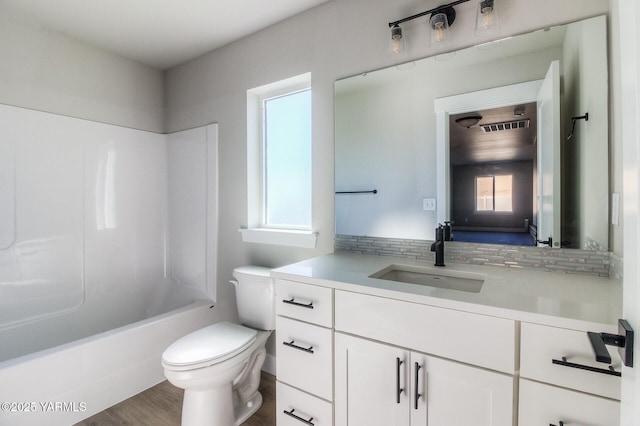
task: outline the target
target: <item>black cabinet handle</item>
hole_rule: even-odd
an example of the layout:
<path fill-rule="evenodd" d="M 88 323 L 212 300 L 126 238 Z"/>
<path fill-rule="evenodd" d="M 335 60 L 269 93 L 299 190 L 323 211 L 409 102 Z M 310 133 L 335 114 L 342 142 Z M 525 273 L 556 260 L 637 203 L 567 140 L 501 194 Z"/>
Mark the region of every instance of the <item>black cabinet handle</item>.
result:
<path fill-rule="evenodd" d="M 302 307 L 310 309 L 314 309 L 313 302 L 305 303 L 295 302 L 295 297 L 290 298 L 292 299 L 286 300 L 288 299 L 283 299 L 282 302 L 288 304 L 294 305 L 295 306 Z"/>
<path fill-rule="evenodd" d="M 622 372 L 615 371 L 612 366 L 609 366 L 609 369 L 599 368 L 581 364 L 569 362 L 567 361 L 566 357 L 562 357 L 562 360 L 552 359 L 552 363 L 558 365 L 574 368 L 580 369 L 588 371 L 595 372 L 603 374 L 616 376 L 620 377 Z"/>
<path fill-rule="evenodd" d="M 564 422 L 563 421 L 559 421 L 558 426 L 564 426 Z M 555 426 L 557 425 L 551 424 L 548 425 L 551 426 Z"/>
<path fill-rule="evenodd" d="M 283 413 L 301 422 L 311 426 L 314 426 L 314 423 L 312 423 L 313 417 L 310 417 L 308 420 L 301 417 L 295 414 L 294 413 L 295 409 L 291 409 L 290 411 L 284 410 Z"/>
<path fill-rule="evenodd" d="M 400 401 L 400 396 L 404 389 L 399 386 L 401 386 L 400 381 L 400 369 L 403 362 L 399 357 L 396 357 L 396 401 L 399 405 Z"/>
<path fill-rule="evenodd" d="M 312 345 L 307 348 L 299 346 L 295 344 L 295 340 L 291 340 L 291 342 L 285 342 L 287 341 L 281 342 L 284 344 L 283 345 L 302 351 L 313 354 L 314 352 L 313 347 Z"/>
<path fill-rule="evenodd" d="M 422 367 L 420 366 L 418 362 L 415 362 L 414 367 L 415 372 L 414 379 L 414 409 L 417 410 L 418 408 L 418 404 L 419 400 L 422 395 L 419 392 L 419 371 Z"/>

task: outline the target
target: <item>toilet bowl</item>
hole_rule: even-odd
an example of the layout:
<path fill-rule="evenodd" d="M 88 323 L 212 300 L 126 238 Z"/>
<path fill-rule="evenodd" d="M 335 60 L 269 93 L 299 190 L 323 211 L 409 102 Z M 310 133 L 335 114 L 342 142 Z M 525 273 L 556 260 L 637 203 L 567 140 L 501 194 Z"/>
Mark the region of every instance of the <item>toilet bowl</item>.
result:
<path fill-rule="evenodd" d="M 261 407 L 262 397 L 258 390 L 262 366 L 266 356 L 265 344 L 275 325 L 274 288 L 267 268 L 253 267 L 245 267 L 234 270 L 239 316 L 244 325 L 222 322 L 197 330 L 177 340 L 164 351 L 162 360 L 165 376 L 171 383 L 185 390 L 182 411 L 182 426 L 232 426 L 241 424 Z"/>

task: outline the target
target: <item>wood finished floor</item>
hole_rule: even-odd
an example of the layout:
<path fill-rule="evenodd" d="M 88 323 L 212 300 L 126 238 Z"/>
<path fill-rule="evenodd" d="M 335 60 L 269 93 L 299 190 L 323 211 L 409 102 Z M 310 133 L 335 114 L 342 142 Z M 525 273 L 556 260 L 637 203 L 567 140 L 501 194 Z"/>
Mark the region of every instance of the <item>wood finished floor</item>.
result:
<path fill-rule="evenodd" d="M 76 424 L 75 426 L 175 426 L 180 425 L 183 390 L 176 387 L 165 381 L 145 391 Z M 275 376 L 262 372 L 260 391 L 263 396 L 263 406 L 251 417 L 242 426 L 275 426 Z"/>

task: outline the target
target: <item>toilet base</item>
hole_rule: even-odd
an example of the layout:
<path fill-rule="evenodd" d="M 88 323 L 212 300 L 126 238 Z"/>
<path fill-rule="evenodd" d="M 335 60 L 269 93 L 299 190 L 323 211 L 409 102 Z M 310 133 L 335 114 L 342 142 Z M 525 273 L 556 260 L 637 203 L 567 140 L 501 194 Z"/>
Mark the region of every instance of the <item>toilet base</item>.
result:
<path fill-rule="evenodd" d="M 238 403 L 234 408 L 235 426 L 239 426 L 240 424 L 244 422 L 250 417 L 261 407 L 263 402 L 263 398 L 260 392 L 256 392 L 256 394 L 248 401 L 244 403 Z"/>

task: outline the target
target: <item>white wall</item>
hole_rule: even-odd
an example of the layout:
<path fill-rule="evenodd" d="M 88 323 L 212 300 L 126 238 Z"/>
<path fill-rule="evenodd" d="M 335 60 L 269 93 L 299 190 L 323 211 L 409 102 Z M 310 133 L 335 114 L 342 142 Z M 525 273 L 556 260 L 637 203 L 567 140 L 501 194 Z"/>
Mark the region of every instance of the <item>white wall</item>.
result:
<path fill-rule="evenodd" d="M 334 191 L 333 164 L 334 152 L 333 83 L 336 79 L 392 65 L 393 58 L 387 55 L 389 31 L 388 22 L 437 6 L 437 2 L 418 3 L 408 0 L 390 2 L 383 0 L 334 0 L 168 71 L 166 76 L 167 130 L 176 131 L 215 121 L 219 124 L 220 188 L 220 245 L 218 298 L 227 317 L 235 315 L 233 289 L 225 283 L 234 267 L 248 263 L 276 266 L 332 251 L 334 228 Z M 247 222 L 246 165 L 246 90 L 305 72 L 312 72 L 313 108 L 313 227 L 319 234 L 318 247 L 313 250 L 290 249 L 263 245 L 243 244 L 237 230 Z M 553 24 L 567 22 L 608 12 L 608 2 L 597 0 L 537 0 L 534 8 L 528 0 L 500 1 L 502 34 L 517 34 Z M 455 49 L 478 43 L 474 35 L 476 2 L 458 5 L 456 22 L 452 28 Z M 433 55 L 427 43 L 425 19 L 418 19 L 405 27 L 409 48 L 406 60 Z"/>
<path fill-rule="evenodd" d="M 160 132 L 164 130 L 163 72 L 68 37 L 45 29 L 27 21 L 9 15 L 0 8 L 0 103 L 76 117 L 138 129 Z"/>

